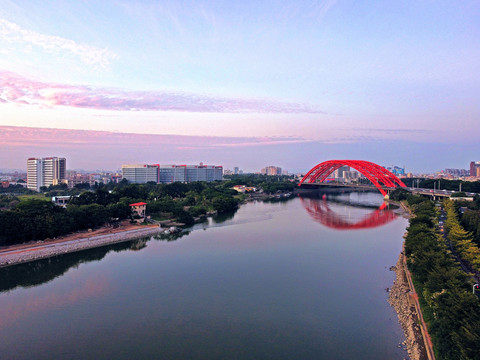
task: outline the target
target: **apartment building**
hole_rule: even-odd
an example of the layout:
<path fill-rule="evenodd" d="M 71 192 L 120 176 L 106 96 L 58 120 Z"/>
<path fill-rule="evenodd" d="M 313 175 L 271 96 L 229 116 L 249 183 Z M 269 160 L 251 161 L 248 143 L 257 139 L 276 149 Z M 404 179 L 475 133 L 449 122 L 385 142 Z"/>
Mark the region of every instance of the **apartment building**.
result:
<path fill-rule="evenodd" d="M 66 158 L 50 157 L 44 158 L 27 158 L 27 188 L 36 191 L 40 191 L 40 187 L 45 186 L 55 185 L 59 184 L 66 179 Z"/>

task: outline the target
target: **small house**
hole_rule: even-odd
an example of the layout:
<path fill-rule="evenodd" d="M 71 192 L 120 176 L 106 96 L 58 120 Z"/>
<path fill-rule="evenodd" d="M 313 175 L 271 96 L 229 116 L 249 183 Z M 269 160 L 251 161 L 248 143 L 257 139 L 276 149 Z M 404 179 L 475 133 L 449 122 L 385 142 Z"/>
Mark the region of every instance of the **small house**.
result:
<path fill-rule="evenodd" d="M 146 214 L 146 207 L 147 203 L 143 202 L 138 202 L 140 203 L 135 203 L 128 205 L 131 207 L 132 211 L 132 213 L 135 217 L 136 214 L 138 217 L 145 218 Z"/>

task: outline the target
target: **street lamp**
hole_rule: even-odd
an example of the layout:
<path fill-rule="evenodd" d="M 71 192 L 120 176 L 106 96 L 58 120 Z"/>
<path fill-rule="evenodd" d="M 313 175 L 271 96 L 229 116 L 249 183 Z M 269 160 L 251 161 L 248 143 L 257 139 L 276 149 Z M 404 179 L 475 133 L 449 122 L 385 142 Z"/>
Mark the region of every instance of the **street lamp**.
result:
<path fill-rule="evenodd" d="M 478 283 L 474 283 L 476 284 L 473 284 L 473 294 L 475 294 L 475 290 L 476 290 L 480 289 L 480 285 Z"/>

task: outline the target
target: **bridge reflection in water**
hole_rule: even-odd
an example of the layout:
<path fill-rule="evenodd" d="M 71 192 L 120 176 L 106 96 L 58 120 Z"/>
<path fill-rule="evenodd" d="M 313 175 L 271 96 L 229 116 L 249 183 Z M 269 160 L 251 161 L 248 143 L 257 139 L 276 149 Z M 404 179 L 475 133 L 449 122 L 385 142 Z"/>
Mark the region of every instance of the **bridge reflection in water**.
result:
<path fill-rule="evenodd" d="M 362 229 L 378 227 L 388 223 L 395 219 L 396 217 L 395 213 L 388 209 L 387 203 L 382 203 L 380 207 L 371 212 L 356 222 L 350 222 L 345 219 L 345 217 L 332 210 L 329 205 L 330 199 L 328 202 L 325 195 L 322 199 L 318 198 L 305 198 L 300 196 L 301 203 L 309 214 L 315 221 L 320 223 L 327 227 L 339 230 L 343 230 Z M 347 205 L 351 204 L 343 203 Z"/>

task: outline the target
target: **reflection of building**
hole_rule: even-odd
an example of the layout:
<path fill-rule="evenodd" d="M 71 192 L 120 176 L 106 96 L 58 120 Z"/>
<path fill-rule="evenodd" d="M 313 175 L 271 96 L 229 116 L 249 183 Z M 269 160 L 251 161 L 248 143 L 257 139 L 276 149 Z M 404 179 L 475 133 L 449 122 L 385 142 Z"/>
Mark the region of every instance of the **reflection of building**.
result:
<path fill-rule="evenodd" d="M 201 164 L 199 165 L 162 165 L 158 164 L 152 165 L 122 165 L 123 178 L 133 183 L 145 183 L 151 181 L 158 183 L 189 182 L 200 181 L 204 181 L 208 182 L 213 181 L 221 181 L 223 178 L 223 166 L 205 165 Z"/>
<path fill-rule="evenodd" d="M 140 203 L 135 203 L 128 205 L 130 206 L 132 210 L 132 214 L 142 218 L 145 218 L 146 214 L 146 207 L 147 203 L 143 202 L 138 202 Z"/>
<path fill-rule="evenodd" d="M 40 187 L 44 186 L 57 185 L 66 179 L 66 158 L 50 157 L 47 158 L 29 158 L 27 161 L 27 188 L 33 190 L 40 191 Z"/>
<path fill-rule="evenodd" d="M 282 170 L 280 167 L 272 166 L 268 166 L 264 168 L 262 168 L 261 173 L 261 174 L 270 175 L 282 175 Z"/>

